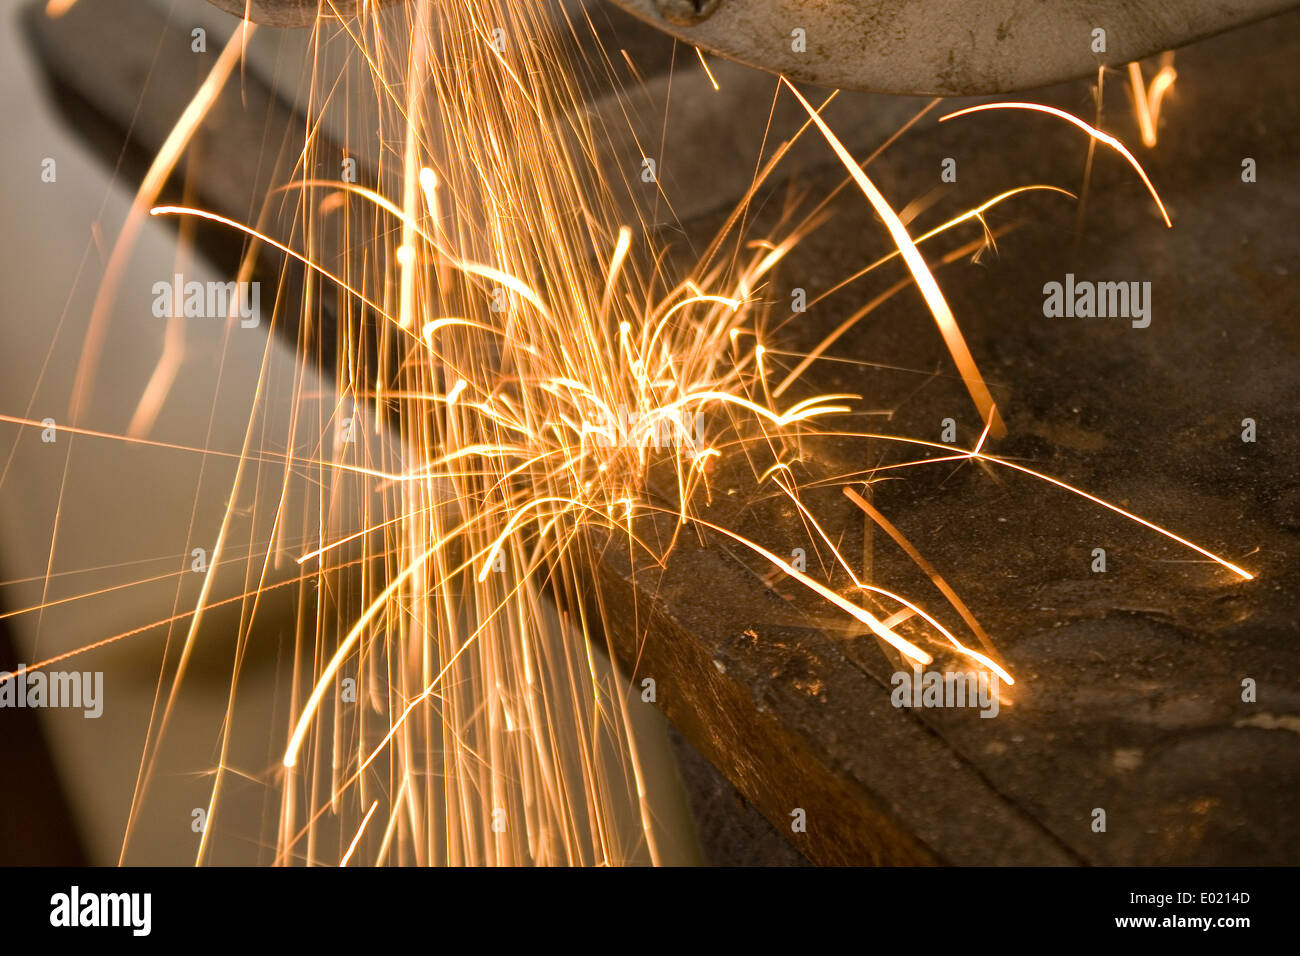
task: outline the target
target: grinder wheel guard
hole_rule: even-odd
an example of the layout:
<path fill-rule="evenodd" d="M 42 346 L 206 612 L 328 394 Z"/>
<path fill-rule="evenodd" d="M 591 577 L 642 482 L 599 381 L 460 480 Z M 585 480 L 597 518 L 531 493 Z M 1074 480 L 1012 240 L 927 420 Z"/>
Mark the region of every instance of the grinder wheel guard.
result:
<path fill-rule="evenodd" d="M 1229 4 L 1208 0 L 919 0 L 817 0 L 614 0 L 620 8 L 692 45 L 766 71 L 825 86 L 895 94 L 970 95 L 1001 93 L 1043 86 L 1093 73 L 1100 65 L 1117 66 L 1294 8 L 1296 0 L 1236 0 Z M 259 23 L 285 27 L 310 27 L 321 14 L 347 16 L 405 0 L 211 0 L 216 6 Z"/>

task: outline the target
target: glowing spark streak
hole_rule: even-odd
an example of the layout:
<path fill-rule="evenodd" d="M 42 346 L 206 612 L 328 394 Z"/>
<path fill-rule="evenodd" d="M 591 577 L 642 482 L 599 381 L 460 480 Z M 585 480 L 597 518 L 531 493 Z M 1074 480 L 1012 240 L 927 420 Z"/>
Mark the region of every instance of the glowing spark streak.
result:
<path fill-rule="evenodd" d="M 1163 65 L 1153 80 L 1149 89 L 1145 87 L 1140 66 L 1135 60 L 1128 65 L 1130 84 L 1134 108 L 1144 145 L 1150 149 L 1157 145 L 1157 127 L 1161 102 L 1165 94 L 1177 79 L 1177 73 L 1168 62 Z"/>
<path fill-rule="evenodd" d="M 454 404 L 468 386 L 468 382 L 461 377 L 455 384 L 451 390 L 446 396 L 445 400 L 448 405 Z"/>
<path fill-rule="evenodd" d="M 0 613 L 0 621 L 13 617 L 40 611 L 71 603 L 86 601 L 92 598 L 179 577 L 193 572 L 187 568 L 144 578 L 129 580 L 124 583 L 106 586 L 95 590 L 73 594 L 65 597 L 47 600 L 18 609 Z M 22 580 L 3 582 L 8 586 L 25 582 Z M 230 563 L 246 560 L 242 557 L 232 557 Z M 43 576 L 25 580 L 43 580 Z M 62 572 L 65 573 L 86 573 L 84 572 Z M 156 559 L 143 559 L 150 562 Z M 110 565 L 106 567 L 117 567 Z"/>
<path fill-rule="evenodd" d="M 688 298 L 676 304 L 665 314 L 663 321 L 667 321 L 673 314 L 694 303 L 701 302 L 712 302 L 726 306 L 734 312 L 743 304 L 742 300 L 707 294 L 700 294 Z M 659 327 L 662 328 L 662 321 Z M 652 337 L 651 344 L 654 341 Z"/>
<path fill-rule="evenodd" d="M 803 96 L 788 80 L 782 77 L 783 82 L 803 106 L 834 151 L 884 222 L 930 308 L 951 355 L 982 418 L 991 425 L 996 438 L 1005 435 L 1006 431 L 991 395 L 981 376 L 953 315 L 926 263 L 895 212 L 826 123 Z"/>
<path fill-rule="evenodd" d="M 1173 540 L 1199 553 L 1226 568 L 1245 580 L 1254 580 L 1254 575 L 1182 537 L 1133 513 L 1059 480 L 1006 460 L 973 451 L 971 457 L 979 460 L 990 461 L 1038 478 L 1062 489 L 1077 495 L 1129 519 Z"/>
<path fill-rule="evenodd" d="M 323 671 L 305 706 L 292 734 L 283 758 L 283 766 L 291 768 L 296 765 L 299 749 L 314 716 L 331 682 L 366 628 L 378 612 L 387 608 L 389 600 L 407 578 L 414 574 L 445 543 L 443 539 L 414 560 L 398 573 L 361 616 L 346 636 Z"/>
<path fill-rule="evenodd" d="M 607 271 L 605 285 L 602 295 L 599 315 L 603 318 L 607 313 L 617 279 L 630 248 L 631 240 L 631 230 L 623 225 L 619 230 L 616 246 Z"/>
<path fill-rule="evenodd" d="M 368 306 L 381 316 L 396 324 L 396 320 L 382 308 L 343 280 L 301 254 L 255 229 L 215 213 L 189 207 L 164 205 L 152 208 L 149 213 L 154 216 L 165 215 L 191 215 L 210 220 L 240 231 L 283 252 L 324 276 Z"/>
<path fill-rule="evenodd" d="M 134 445 L 188 452 L 205 456 L 239 460 L 243 459 L 259 463 L 278 462 L 316 467 L 326 467 L 388 481 L 404 481 L 415 480 L 410 477 L 347 464 L 296 456 L 270 451 L 261 451 L 244 455 L 235 452 L 223 451 L 122 435 L 69 425 L 47 426 L 44 422 L 0 413 L 0 422 L 40 429 L 56 427 L 57 431 L 97 438 L 124 442 Z"/>
<path fill-rule="evenodd" d="M 392 519 L 367 528 L 322 546 L 295 559 L 296 563 L 300 565 L 331 550 L 336 549 L 350 542 L 361 538 L 407 519 L 409 515 L 403 514 Z"/>
<path fill-rule="evenodd" d="M 902 279 L 869 301 L 852 314 L 820 341 L 814 349 L 804 356 L 773 392 L 773 397 L 778 397 L 836 341 L 861 319 L 898 293 L 910 283 L 910 279 Z M 949 264 L 984 247 L 985 240 L 981 238 L 970 242 L 952 251 L 941 260 L 941 264 Z M 1001 235 L 1003 229 L 994 234 Z"/>
<path fill-rule="evenodd" d="M 78 365 L 69 416 L 74 422 L 78 419 L 84 402 L 90 396 L 94 382 L 96 361 L 100 353 L 113 306 L 113 297 L 134 247 L 143 219 L 144 207 L 157 198 L 185 148 L 219 96 L 235 66 L 241 59 L 244 43 L 257 27 L 246 19 L 231 36 L 212 69 L 179 118 L 155 156 L 140 185 L 114 247 L 93 306 L 89 327 Z"/>
<path fill-rule="evenodd" d="M 457 317 L 448 317 L 428 322 L 424 325 L 420 333 L 430 345 L 434 335 L 443 328 L 451 326 L 469 327 L 499 335 L 504 336 L 505 332 L 498 328 L 471 320 Z M 525 348 L 531 354 L 536 354 L 534 350 Z"/>
<path fill-rule="evenodd" d="M 419 182 L 425 198 L 426 207 L 432 219 L 437 223 L 439 219 L 439 207 L 437 198 L 438 180 L 436 173 L 430 167 L 422 167 L 419 172 Z"/>
<path fill-rule="evenodd" d="M 660 413 L 666 416 L 688 404 L 701 404 L 712 401 L 736 405 L 746 409 L 782 427 L 823 414 L 844 413 L 853 410 L 848 406 L 829 406 L 805 408 L 809 401 L 821 401 L 841 397 L 849 397 L 856 398 L 858 396 L 820 396 L 813 400 L 806 401 L 795 407 L 798 411 L 791 411 L 784 414 L 778 414 L 745 398 L 729 393 L 714 391 L 706 391 L 690 394 L 660 409 Z"/>
<path fill-rule="evenodd" d="M 1150 102 L 1150 111 L 1153 123 L 1153 133 L 1154 131 L 1154 124 L 1158 121 L 1160 109 L 1165 93 L 1171 88 L 1177 77 L 1177 72 L 1170 64 L 1162 67 L 1153 81 L 1148 91 L 1148 98 Z"/>
<path fill-rule="evenodd" d="M 557 394 L 557 388 L 562 387 L 569 389 L 574 393 L 583 396 L 593 403 L 607 416 L 611 419 L 617 418 L 608 404 L 582 383 L 572 379 L 563 377 L 553 379 L 541 386 L 546 391 Z"/>
<path fill-rule="evenodd" d="M 405 579 L 411 576 L 432 556 L 478 519 L 472 519 L 447 534 L 400 572 L 369 606 L 342 642 L 325 668 L 299 719 L 282 760 L 285 767 L 294 767 L 305 735 L 329 685 L 371 619 L 384 608 Z M 405 718 L 419 701 L 427 698 L 437 684 L 489 623 L 485 621 L 447 662 L 422 695 L 411 703 L 359 771 L 372 761 L 392 737 Z M 561 499 L 571 505 L 596 514 L 594 509 L 569 499 Z"/>
<path fill-rule="evenodd" d="M 397 825 L 400 818 L 397 808 L 403 805 L 409 792 L 410 782 L 410 775 L 409 770 L 403 776 L 401 785 L 393 799 L 388 823 L 385 829 L 378 854 L 376 858 L 376 865 L 381 865 L 386 858 L 390 848 L 392 840 L 397 830 Z"/>
<path fill-rule="evenodd" d="M 755 195 L 788 153 L 811 125 L 811 121 L 803 124 L 795 134 L 781 143 L 756 176 L 746 192 L 734 206 L 726 221 L 722 225 L 700 259 L 701 266 L 711 260 L 733 229 L 736 223 L 751 207 L 751 203 Z M 822 105 L 823 109 L 831 103 L 839 93 L 832 90 Z M 896 138 L 898 133 L 885 144 L 885 147 Z M 922 111 L 922 115 L 931 108 L 932 104 Z M 904 126 L 904 130 L 910 126 L 910 122 Z"/>
<path fill-rule="evenodd" d="M 489 549 L 481 570 L 477 577 L 478 582 L 482 583 L 491 571 L 497 555 L 515 528 L 523 522 L 527 513 L 545 504 L 562 504 L 566 505 L 558 514 L 563 515 L 581 504 L 572 499 L 561 497 L 543 497 L 532 500 L 517 510 L 508 521 L 504 529 Z"/>
<path fill-rule="evenodd" d="M 715 78 L 706 61 L 702 50 L 696 46 L 695 51 L 715 91 L 718 91 L 720 88 Z"/>
<path fill-rule="evenodd" d="M 857 587 L 884 595 L 900 603 L 922 617 L 938 630 L 962 655 L 972 658 L 998 674 L 1007 684 L 1014 684 L 1012 676 L 990 658 L 965 646 L 945 627 L 937 620 L 917 606 L 895 593 L 863 582 L 853 570 L 812 513 L 807 508 L 791 488 L 778 481 L 778 484 L 834 554 L 836 560 L 850 576 Z M 988 647 L 992 645 L 971 614 L 967 619 Z M 790 471 L 786 465 L 778 463 L 765 474 L 771 474 L 779 470 Z M 895 538 L 910 554 L 914 553 L 909 545 L 901 535 Z M 858 499 L 847 486 L 844 491 L 850 498 L 866 507 L 866 503 Z M 964 609 L 959 600 L 953 594 L 949 600 Z M 885 528 L 893 534 L 897 531 L 889 526 Z M 920 555 L 914 555 L 914 560 L 921 562 Z M 930 576 L 937 578 L 937 571 Z M 892 629 L 886 624 L 881 624 L 888 629 Z"/>
<path fill-rule="evenodd" d="M 458 269 L 499 283 L 512 290 L 534 306 L 541 315 L 549 321 L 553 321 L 553 317 L 540 296 L 521 280 L 510 274 L 489 266 L 465 260 L 458 260 L 456 264 Z"/>
<path fill-rule="evenodd" d="M 349 779 L 349 783 L 358 779 L 364 770 L 375 760 L 394 737 L 416 707 L 431 696 L 437 686 L 451 670 L 462 655 L 467 652 L 487 627 L 497 611 L 494 611 L 466 640 L 450 657 L 441 670 L 433 678 L 421 693 L 408 704 L 370 754 L 359 766 Z M 630 540 L 645 548 L 645 543 L 631 535 Z M 933 660 L 922 651 L 923 658 L 922 663 L 929 663 Z M 630 513 L 632 502 L 625 499 L 622 503 L 627 504 Z M 513 590 L 517 591 L 522 585 L 522 579 Z M 578 505 L 588 511 L 595 511 L 586 506 Z M 737 538 L 743 542 L 753 547 L 751 543 Z M 503 601 L 497 610 L 505 606 Z"/>
<path fill-rule="evenodd" d="M 339 865 L 340 868 L 346 867 L 357 847 L 368 823 L 378 806 L 379 801 L 375 800 L 362 821 L 359 828 L 341 861 Z"/>
<path fill-rule="evenodd" d="M 1206 557 L 1246 580 L 1253 580 L 1255 576 L 1223 558 L 1164 528 L 1078 488 L 1044 474 L 1007 460 L 980 452 L 977 448 L 959 456 L 992 463 L 1009 468 L 1042 480 L 1112 511 L 1177 542 Z M 952 446 L 923 440 L 876 433 L 853 433 L 855 437 L 876 439 L 933 448 L 946 452 L 950 451 Z M 912 463 L 917 464 L 953 460 L 953 455 L 942 458 Z"/>
<path fill-rule="evenodd" d="M 862 396 L 848 393 L 839 393 L 837 394 L 829 394 L 817 396 L 799 402 L 792 406 L 785 412 L 783 417 L 787 417 L 799 413 L 812 406 L 826 401 L 838 399 L 860 400 Z"/>
<path fill-rule="evenodd" d="M 156 628 L 182 621 L 195 615 L 198 609 L 179 613 L 111 636 L 89 644 L 59 654 L 27 666 L 25 670 L 30 672 L 48 667 L 79 655 L 93 651 Z M 305 575 L 283 581 L 260 585 L 256 590 L 249 590 L 237 595 L 207 604 L 203 611 L 244 601 L 274 589 L 295 585 L 299 586 L 308 579 Z M 14 673 L 0 674 L 0 684 L 4 684 L 15 677 Z M 348 562 L 349 566 L 360 562 Z"/>
<path fill-rule="evenodd" d="M 1072 114 L 1056 108 L 1039 104 L 1016 102 L 1003 102 L 974 105 L 940 117 L 940 122 L 977 112 L 998 109 L 1018 109 L 1045 113 L 1062 119 L 1079 128 L 1095 139 L 1111 147 L 1123 156 L 1138 174 L 1156 203 L 1167 227 L 1172 228 L 1172 224 L 1164 205 L 1142 166 L 1129 150 L 1116 138 L 1097 129 Z"/>
<path fill-rule="evenodd" d="M 417 205 L 417 187 L 422 191 L 427 202 L 428 192 L 418 161 L 418 137 L 416 124 L 408 122 L 405 126 L 405 138 L 403 160 L 403 203 L 402 236 L 397 258 L 399 267 L 399 300 L 398 319 L 400 327 L 410 330 L 414 325 L 416 271 L 414 248 L 414 221 Z M 424 30 L 416 30 L 413 35 L 408 71 L 406 114 L 412 117 L 419 112 L 423 84 L 418 80 L 428 65 L 428 38 Z"/>
<path fill-rule="evenodd" d="M 1128 64 L 1131 93 L 1143 143 L 1149 148 L 1156 146 L 1157 138 L 1154 123 L 1146 91 L 1139 64 L 1135 61 Z"/>
<path fill-rule="evenodd" d="M 516 446 L 505 446 L 481 444 L 464 446 L 432 462 L 427 468 L 432 469 L 471 456 L 480 456 L 488 458 L 502 458 L 514 456 L 526 457 L 532 454 L 531 450 Z"/>
<path fill-rule="evenodd" d="M 980 640 L 985 647 L 991 647 L 990 640 L 974 615 L 941 575 L 912 545 L 910 541 L 876 508 L 852 488 L 844 487 L 843 493 L 879 525 L 927 575 Z M 965 652 L 965 648 L 949 635 L 950 640 Z"/>
<path fill-rule="evenodd" d="M 998 675 L 1002 681 L 1013 686 L 1015 682 L 1009 673 L 991 658 L 964 645 L 945 627 L 937 620 L 921 608 L 897 594 L 882 588 L 866 584 L 859 584 L 863 589 L 884 595 L 900 603 L 933 626 L 962 654 L 976 660 Z"/>
<path fill-rule="evenodd" d="M 683 300 L 672 307 L 663 317 L 656 327 L 655 331 L 643 351 L 646 353 L 650 353 L 660 334 L 672 315 L 684 308 L 699 302 L 711 302 L 726 306 L 734 314 L 743 305 L 743 300 L 714 295 L 700 293 Z"/>
<path fill-rule="evenodd" d="M 885 627 L 882 622 L 864 609 L 846 600 L 805 573 L 799 571 L 778 556 L 747 539 L 724 528 L 701 519 L 694 519 L 700 524 L 733 539 L 768 560 L 787 574 L 866 625 L 879 637 L 894 647 L 907 657 L 926 665 L 933 663 L 933 657 L 923 650 Z"/>
<path fill-rule="evenodd" d="M 974 454 L 979 454 L 981 451 L 988 436 L 989 432 L 987 425 L 986 425 L 979 438 L 974 449 Z"/>
<path fill-rule="evenodd" d="M 701 450 L 693 459 L 690 466 L 692 470 L 703 467 L 703 465 L 710 457 L 721 457 L 721 453 L 716 449 L 712 448 Z"/>
<path fill-rule="evenodd" d="M 983 213 L 1003 201 L 1021 193 L 1044 190 L 1058 193 L 1077 200 L 1077 195 L 1063 188 L 1042 184 L 1014 188 L 997 195 L 980 205 L 938 226 L 914 240 L 917 246 L 970 219 L 982 219 Z M 809 309 L 824 299 L 900 255 L 899 251 L 895 250 L 833 286 L 809 303 Z"/>
<path fill-rule="evenodd" d="M 547 319 L 553 318 L 539 295 L 518 278 L 477 262 L 461 259 L 448 251 L 430 234 L 418 226 L 402 209 L 380 194 L 363 186 L 326 180 L 309 180 L 296 186 L 318 185 L 331 186 L 366 198 L 398 219 L 404 227 L 409 226 L 459 271 L 496 281 L 510 288 L 535 307 Z M 167 212 L 199 215 L 231 226 L 263 240 L 299 260 L 332 280 L 396 324 L 396 320 L 338 279 L 297 253 L 242 225 L 211 213 L 180 207 L 158 207 L 151 211 L 152 215 Z"/>

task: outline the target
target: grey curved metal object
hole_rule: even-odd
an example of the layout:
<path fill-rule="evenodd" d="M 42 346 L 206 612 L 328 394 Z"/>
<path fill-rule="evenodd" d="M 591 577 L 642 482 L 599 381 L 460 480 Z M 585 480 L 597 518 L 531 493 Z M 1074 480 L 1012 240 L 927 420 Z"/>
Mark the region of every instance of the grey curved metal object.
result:
<path fill-rule="evenodd" d="M 890 93 L 958 95 L 999 93 L 1042 86 L 1095 72 L 1099 64 L 1119 65 L 1296 7 L 1296 0 L 760 0 L 720 0 L 693 25 L 681 25 L 683 4 L 709 5 L 708 0 L 613 0 L 634 15 L 704 49 L 796 79 L 827 86 Z M 1094 29 L 1105 29 L 1105 53 L 1093 53 Z M 795 30 L 804 30 L 802 52 Z"/>
<path fill-rule="evenodd" d="M 999 93 L 1042 86 L 1095 72 L 1099 64 L 1119 65 L 1299 6 L 1300 0 L 613 0 L 617 5 L 650 24 L 696 46 L 755 67 L 824 86 L 890 93 L 960 95 Z M 322 5 L 317 0 L 248 0 L 247 7 L 255 21 L 280 26 L 310 26 Z M 363 6 L 363 0 L 335 0 L 324 7 L 348 16 Z M 246 0 L 211 0 L 223 9 L 243 16 Z M 1095 30 L 1104 30 L 1104 51 L 1099 50 Z"/>
<path fill-rule="evenodd" d="M 323 3 L 319 0 L 210 0 L 215 6 L 241 17 L 247 15 L 251 20 L 260 24 L 284 27 L 303 27 L 312 25 L 321 13 L 329 14 L 335 11 L 341 16 L 353 16 L 365 5 L 365 0 L 332 0 L 328 3 Z M 386 5 L 394 0 L 370 0 L 370 7 Z"/>

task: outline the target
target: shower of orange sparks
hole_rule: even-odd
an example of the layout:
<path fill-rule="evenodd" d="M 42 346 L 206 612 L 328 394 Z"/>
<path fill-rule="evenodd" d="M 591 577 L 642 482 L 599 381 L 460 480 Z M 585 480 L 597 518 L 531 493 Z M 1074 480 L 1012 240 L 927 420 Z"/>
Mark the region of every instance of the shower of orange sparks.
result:
<path fill-rule="evenodd" d="M 535 577 L 549 575 L 562 608 L 577 613 L 570 556 L 590 528 L 623 530 L 640 552 L 665 559 L 633 533 L 637 517 L 663 509 L 644 500 L 648 462 L 668 458 L 676 468 L 679 520 L 740 544 L 867 628 L 908 660 L 927 665 L 935 658 L 920 645 L 936 635 L 1010 685 L 1015 679 L 994 657 L 967 648 L 934 616 L 904 597 L 858 577 L 799 498 L 797 485 L 777 480 L 867 600 L 883 598 L 906 609 L 887 615 L 849 599 L 760 544 L 694 514 L 690 503 L 722 445 L 686 431 L 686 414 L 706 407 L 737 448 L 769 448 L 819 432 L 818 418 L 849 411 L 857 396 L 819 395 L 780 409 L 774 402 L 856 318 L 828 335 L 774 390 L 769 384 L 757 289 L 813 224 L 811 218 L 785 236 L 675 284 L 664 281 L 659 253 L 648 276 L 635 266 L 633 231 L 600 206 L 601 181 L 578 181 L 579 162 L 542 123 L 546 105 L 565 116 L 575 93 L 535 63 L 516 64 L 483 39 L 499 19 L 490 0 L 445 12 L 446 63 L 436 62 L 430 3 L 420 0 L 413 18 L 414 51 L 395 76 L 384 64 L 383 42 L 353 35 L 385 98 L 400 106 L 402 139 L 399 199 L 360 186 L 303 179 L 292 186 L 360 196 L 401 226 L 398 242 L 377 229 L 369 253 L 392 266 L 397 294 L 371 272 L 326 269 L 312 254 L 223 216 L 182 206 L 156 206 L 152 215 L 186 215 L 238 230 L 304 263 L 411 348 L 396 390 L 384 381 L 344 380 L 339 393 L 401 402 L 397 424 L 416 461 L 391 469 L 326 457 L 241 451 L 239 467 L 271 459 L 374 481 L 394 494 L 394 515 L 366 521 L 365 531 L 325 541 L 298 554 L 298 567 L 315 558 L 320 568 L 222 601 L 204 589 L 195 610 L 148 626 L 190 621 L 182 658 L 163 715 L 166 723 L 204 610 L 338 572 L 367 558 L 335 559 L 335 549 L 384 534 L 383 546 L 365 554 L 384 563 L 384 574 L 336 644 L 324 630 L 304 662 L 311 692 L 292 703 L 295 719 L 284 752 L 280 861 L 288 861 L 326 811 L 337 812 L 350 793 L 367 809 L 341 856 L 341 866 L 355 858 L 381 801 L 364 798 L 365 773 L 391 748 L 391 798 L 378 862 L 402 831 L 416 861 L 617 861 L 624 858 L 605 818 L 618 771 L 627 778 L 651 859 L 658 858 L 635 742 L 627 733 L 623 696 L 597 693 L 585 618 L 579 644 L 548 653 Z M 986 426 L 977 447 L 959 456 L 1012 468 L 1092 501 L 1187 546 L 1248 580 L 1249 573 L 1174 534 L 1068 484 L 981 451 L 985 438 L 1006 429 L 957 324 L 918 246 L 1020 193 L 1043 185 L 1009 190 L 913 240 L 899 216 L 810 103 L 786 83 L 883 221 L 897 249 L 830 291 L 901 255 L 910 276 L 885 294 L 917 284 Z M 382 737 L 367 755 L 359 737 L 348 764 L 331 759 L 323 705 L 345 663 L 385 656 L 376 670 L 394 673 Z M 136 205 L 147 206 L 233 64 L 233 39 L 139 192 Z M 843 490 L 925 570 L 987 650 L 992 645 L 967 607 L 886 518 L 848 486 Z M 619 771 L 599 770 L 581 742 L 608 723 L 626 748 Z M 1033 109 L 1063 117 L 1128 158 L 1170 222 L 1141 166 L 1117 140 L 1063 112 L 1029 103 L 970 107 L 942 119 L 991 108 Z M 569 781 L 548 709 L 574 711 L 581 770 Z M 499 839 L 483 825 L 494 800 L 520 808 L 525 833 Z M 546 696 L 544 670 L 569 671 L 571 702 Z M 451 143 L 438 171 L 426 165 L 430 127 Z M 513 298 L 504 315 L 485 308 L 485 293 L 494 285 Z M 471 226 L 462 209 L 488 197 L 487 226 Z M 449 61 L 464 68 L 455 98 L 441 88 Z M 986 228 L 985 237 L 942 256 L 945 263 L 963 257 L 999 234 Z M 791 143 L 787 140 L 760 173 L 738 214 Z M 617 234 L 603 271 L 587 264 Z M 609 422 L 625 404 L 637 413 L 629 426 Z M 226 769 L 224 736 L 209 812 Z M 1152 125 L 1169 78 L 1147 101 Z M 911 615 L 927 624 L 904 636 L 895 629 Z M 574 836 L 580 819 L 591 821 L 591 840 Z M 858 436 L 944 448 L 887 435 Z M 665 425 L 673 438 L 666 451 L 657 443 Z M 90 387 L 89 368 L 78 380 L 79 397 Z M 443 729 L 430 728 L 434 703 Z M 497 559 L 511 572 L 497 580 Z"/>

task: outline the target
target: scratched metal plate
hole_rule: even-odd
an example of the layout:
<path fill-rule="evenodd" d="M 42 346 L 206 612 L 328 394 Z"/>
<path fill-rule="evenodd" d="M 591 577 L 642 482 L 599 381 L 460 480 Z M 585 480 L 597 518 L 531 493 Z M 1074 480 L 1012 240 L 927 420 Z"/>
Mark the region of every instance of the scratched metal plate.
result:
<path fill-rule="evenodd" d="M 985 94 L 1037 87 L 1094 72 L 1099 65 L 1116 66 L 1293 8 L 1295 0 L 1237 0 L 1230 4 L 1204 0 L 984 0 L 976 4 L 966 0 L 821 0 L 612 0 L 642 20 L 689 43 L 767 71 L 826 86 L 891 93 Z M 315 24 L 319 13 L 352 16 L 367 6 L 356 0 L 210 0 L 224 10 L 273 26 L 300 27 Z M 370 8 L 398 4 L 403 0 L 371 0 Z"/>

